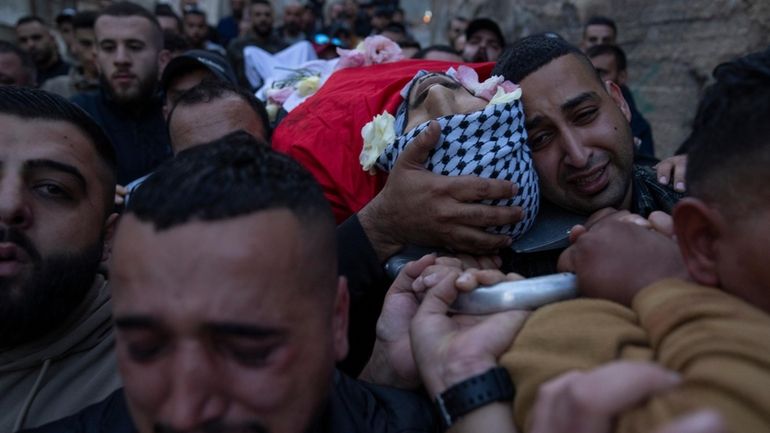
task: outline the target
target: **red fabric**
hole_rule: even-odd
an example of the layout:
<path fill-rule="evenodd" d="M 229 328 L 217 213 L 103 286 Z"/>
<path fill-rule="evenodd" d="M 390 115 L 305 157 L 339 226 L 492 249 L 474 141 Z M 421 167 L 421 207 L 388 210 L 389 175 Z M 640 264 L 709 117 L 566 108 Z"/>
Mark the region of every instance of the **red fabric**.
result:
<path fill-rule="evenodd" d="M 327 198 L 330 202 L 338 223 L 359 210 L 375 196 L 385 183 L 386 174 L 371 175 L 364 171 L 359 162 L 359 155 L 363 146 L 361 130 L 374 116 L 385 111 L 395 114 L 401 101 L 400 91 L 419 70 L 436 71 L 445 71 L 451 66 L 457 67 L 458 63 L 418 60 L 406 60 L 400 62 L 341 70 L 334 73 L 316 94 L 292 111 L 280 124 L 273 134 L 272 143 L 273 148 L 294 158 L 312 173 L 321 185 Z M 491 74 L 493 63 L 471 65 L 478 73 L 482 81 Z"/>

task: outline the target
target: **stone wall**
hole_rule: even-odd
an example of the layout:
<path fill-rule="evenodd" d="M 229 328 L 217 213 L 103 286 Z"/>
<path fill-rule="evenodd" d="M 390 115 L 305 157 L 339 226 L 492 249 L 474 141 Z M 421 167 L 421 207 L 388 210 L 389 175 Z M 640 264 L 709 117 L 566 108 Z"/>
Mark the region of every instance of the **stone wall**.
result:
<path fill-rule="evenodd" d="M 652 125 L 658 156 L 671 155 L 688 133 L 698 100 L 716 65 L 746 53 L 767 48 L 770 43 L 770 1 L 762 0 L 522 0 L 511 1 L 449 0 L 433 2 L 438 12 L 437 21 L 445 22 L 449 11 L 467 16 L 486 16 L 495 18 L 511 38 L 548 30 L 556 31 L 572 42 L 579 41 L 582 21 L 594 14 L 606 15 L 615 19 L 619 27 L 619 43 L 627 52 L 629 60 L 630 85 L 639 108 Z"/>

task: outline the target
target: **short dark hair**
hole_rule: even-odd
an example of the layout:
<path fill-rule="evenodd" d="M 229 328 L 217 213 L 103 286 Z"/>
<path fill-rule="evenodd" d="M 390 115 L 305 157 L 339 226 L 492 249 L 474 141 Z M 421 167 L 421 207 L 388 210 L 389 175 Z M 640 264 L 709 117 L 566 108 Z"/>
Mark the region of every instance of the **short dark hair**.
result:
<path fill-rule="evenodd" d="M 67 8 L 56 16 L 55 20 L 56 26 L 60 26 L 65 23 L 72 23 L 74 17 L 76 13 L 74 9 L 71 8 Z"/>
<path fill-rule="evenodd" d="M 33 22 L 35 22 L 39 23 L 44 26 L 48 27 L 48 25 L 41 17 L 33 15 L 27 15 L 29 16 L 24 16 L 18 19 L 15 25 L 16 27 Z"/>
<path fill-rule="evenodd" d="M 172 31 L 168 30 L 164 30 L 163 35 L 163 48 L 173 53 L 176 52 L 182 52 L 190 50 L 191 46 L 188 40 L 181 35 Z"/>
<path fill-rule="evenodd" d="M 606 44 L 596 45 L 591 47 L 586 51 L 586 55 L 589 59 L 608 54 L 614 56 L 618 71 L 625 71 L 627 67 L 627 58 L 625 52 L 621 48 L 616 45 Z"/>
<path fill-rule="evenodd" d="M 151 24 L 153 29 L 154 29 L 156 45 L 160 51 L 163 45 L 163 39 L 162 30 L 158 21 L 154 14 L 140 5 L 127 1 L 121 1 L 108 6 L 99 13 L 96 20 L 104 16 L 124 17 L 138 16 L 147 19 Z"/>
<path fill-rule="evenodd" d="M 206 16 L 206 12 L 201 9 L 197 7 L 193 6 L 189 6 L 184 8 L 183 13 L 183 18 L 188 16 L 199 16 L 204 18 L 205 20 Z"/>
<path fill-rule="evenodd" d="M 34 86 L 36 79 L 36 66 L 31 56 L 16 45 L 8 41 L 0 40 L 0 54 L 12 53 L 16 55 L 20 60 L 23 68 L 30 77 L 29 84 Z"/>
<path fill-rule="evenodd" d="M 770 107 L 770 50 L 745 56 L 735 61 L 718 66 L 714 71 L 715 83 L 709 87 L 699 105 L 692 133 L 688 140 L 690 144 L 686 181 L 691 195 L 713 203 L 722 204 L 721 208 L 732 216 L 738 217 L 742 214 L 750 214 L 753 207 L 762 206 L 766 208 L 770 194 L 767 185 L 770 181 Z"/>
<path fill-rule="evenodd" d="M 588 26 L 595 25 L 601 25 L 610 27 L 615 35 L 617 35 L 617 27 L 615 21 L 605 16 L 595 15 L 589 18 L 584 27 L 584 31 Z"/>
<path fill-rule="evenodd" d="M 596 71 L 586 56 L 578 48 L 562 39 L 550 37 L 543 34 L 536 34 L 519 39 L 503 52 L 493 70 L 493 75 L 501 75 L 512 82 L 519 83 L 529 75 L 556 59 L 566 55 L 573 55 L 585 62 L 592 70 Z M 597 72 L 597 79 L 604 85 Z"/>
<path fill-rule="evenodd" d="M 238 131 L 207 144 L 187 149 L 161 165 L 135 192 L 126 211 L 144 222 L 152 222 L 157 230 L 165 230 L 194 220 L 213 221 L 232 218 L 267 209 L 287 208 L 304 219 L 322 217 L 334 225 L 330 207 L 314 177 L 290 157 L 271 150 L 267 145 L 242 131 Z"/>
<path fill-rule="evenodd" d="M 403 24 L 395 22 L 390 22 L 383 30 L 383 32 L 388 31 L 395 33 L 398 33 L 406 35 L 407 33 L 406 27 Z"/>
<path fill-rule="evenodd" d="M 73 18 L 73 27 L 75 30 L 80 29 L 93 29 L 98 13 L 95 11 L 84 11 L 76 14 Z"/>
<path fill-rule="evenodd" d="M 373 12 L 373 17 L 385 17 L 389 19 L 392 19 L 393 11 L 390 7 L 384 6 L 378 6 L 380 7 L 376 7 L 374 13 Z"/>
<path fill-rule="evenodd" d="M 427 54 L 435 51 L 459 55 L 457 51 L 451 47 L 446 45 L 433 45 L 422 49 L 417 52 L 412 58 L 417 59 L 422 59 L 426 58 Z"/>
<path fill-rule="evenodd" d="M 265 132 L 266 136 L 265 138 L 269 140 L 271 133 L 269 118 L 264 104 L 251 93 L 231 83 L 224 80 L 213 78 L 207 78 L 195 86 L 182 93 L 176 101 L 168 115 L 167 122 L 170 125 L 172 118 L 178 106 L 189 106 L 203 103 L 207 103 L 213 100 L 232 95 L 236 95 L 249 104 L 249 105 L 259 117 Z"/>
<path fill-rule="evenodd" d="M 252 0 L 251 3 L 251 5 L 252 7 L 258 4 L 263 5 L 269 6 L 272 10 L 273 8 L 272 3 L 268 0 Z"/>
<path fill-rule="evenodd" d="M 335 290 L 337 272 L 335 223 L 330 206 L 320 186 L 311 174 L 289 156 L 274 151 L 248 134 L 239 131 L 209 143 L 187 149 L 159 166 L 132 195 L 125 213 L 145 223 L 150 223 L 159 232 L 192 222 L 216 222 L 272 210 L 287 210 L 298 220 L 305 257 L 300 257 L 302 269 L 317 278 L 319 284 L 308 288 L 311 293 L 328 302 L 335 298 L 326 289 Z"/>
<path fill-rule="evenodd" d="M 156 20 L 158 16 L 159 17 L 166 17 L 173 18 L 177 25 L 177 29 L 179 33 L 183 32 L 183 24 L 180 17 L 174 12 L 170 5 L 161 3 L 155 6 L 155 12 Z"/>
<path fill-rule="evenodd" d="M 90 139 L 96 152 L 107 168 L 112 180 L 111 188 L 107 188 L 109 197 L 108 198 L 110 204 L 114 203 L 114 190 L 117 167 L 117 160 L 115 152 L 108 137 L 99 125 L 82 109 L 58 95 L 37 89 L 12 86 L 0 86 L 0 113 L 20 117 L 24 119 L 40 119 L 66 122 L 74 125 L 79 129 Z"/>
<path fill-rule="evenodd" d="M 420 43 L 411 38 L 407 38 L 406 40 L 398 44 L 400 48 L 413 48 L 419 50 L 421 49 Z"/>

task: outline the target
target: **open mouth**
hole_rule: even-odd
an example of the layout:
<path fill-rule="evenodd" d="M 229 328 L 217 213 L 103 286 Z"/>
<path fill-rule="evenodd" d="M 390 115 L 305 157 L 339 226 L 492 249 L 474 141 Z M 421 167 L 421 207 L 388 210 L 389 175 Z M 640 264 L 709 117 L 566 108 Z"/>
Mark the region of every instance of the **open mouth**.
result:
<path fill-rule="evenodd" d="M 599 193 L 607 186 L 609 179 L 607 172 L 608 162 L 600 166 L 595 167 L 586 172 L 575 174 L 568 177 L 567 182 L 571 184 L 577 191 L 580 195 L 593 195 Z"/>

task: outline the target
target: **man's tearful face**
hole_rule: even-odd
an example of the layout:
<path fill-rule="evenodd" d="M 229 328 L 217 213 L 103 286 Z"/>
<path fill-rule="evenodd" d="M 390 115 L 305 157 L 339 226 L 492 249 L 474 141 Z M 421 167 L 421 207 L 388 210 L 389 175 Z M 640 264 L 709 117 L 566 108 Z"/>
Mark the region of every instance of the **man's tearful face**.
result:
<path fill-rule="evenodd" d="M 633 141 L 629 125 L 630 113 L 619 89 L 609 82 L 602 85 L 590 63 L 572 55 L 566 55 L 552 61 L 523 79 L 521 83 L 528 135 L 535 165 L 541 180 L 541 189 L 546 198 L 559 206 L 582 213 L 590 213 L 606 207 L 626 208 L 630 205 L 633 161 Z"/>

